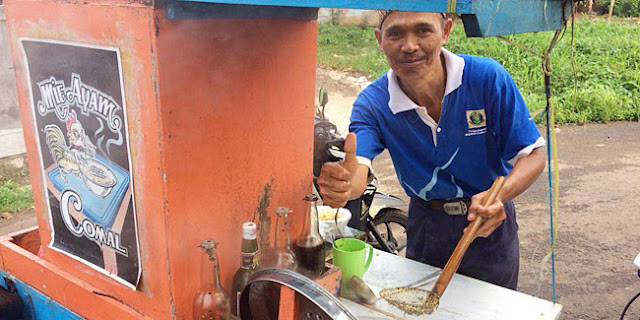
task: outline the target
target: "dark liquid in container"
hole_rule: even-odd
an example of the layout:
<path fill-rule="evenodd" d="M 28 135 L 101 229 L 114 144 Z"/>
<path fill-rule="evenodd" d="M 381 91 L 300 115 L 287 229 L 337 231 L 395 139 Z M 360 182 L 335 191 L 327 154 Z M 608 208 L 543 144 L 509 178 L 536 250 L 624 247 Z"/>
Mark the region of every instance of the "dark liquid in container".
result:
<path fill-rule="evenodd" d="M 312 275 L 317 276 L 321 275 L 325 267 L 325 259 L 324 246 L 322 242 L 315 244 L 315 241 L 304 241 L 308 239 L 298 239 L 294 244 L 294 252 L 298 258 L 299 266 L 307 271 Z"/>

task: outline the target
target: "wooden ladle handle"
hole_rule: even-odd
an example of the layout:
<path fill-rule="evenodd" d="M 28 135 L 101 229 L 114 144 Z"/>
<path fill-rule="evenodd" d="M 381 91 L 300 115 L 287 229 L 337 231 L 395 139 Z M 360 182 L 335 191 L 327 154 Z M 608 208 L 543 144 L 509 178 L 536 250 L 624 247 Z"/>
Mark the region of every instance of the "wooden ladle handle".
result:
<path fill-rule="evenodd" d="M 462 259 L 468 248 L 475 238 L 478 230 L 484 221 L 485 219 L 478 215 L 474 221 L 473 220 L 460 240 L 444 268 L 443 269 L 441 274 L 436 282 L 432 291 L 439 297 L 441 297 L 448 285 L 453 275 L 455 274 L 459 267 Z M 493 203 L 500 192 L 505 180 L 504 176 L 499 176 L 493 183 L 482 202 L 482 206 L 486 206 L 489 204 Z"/>

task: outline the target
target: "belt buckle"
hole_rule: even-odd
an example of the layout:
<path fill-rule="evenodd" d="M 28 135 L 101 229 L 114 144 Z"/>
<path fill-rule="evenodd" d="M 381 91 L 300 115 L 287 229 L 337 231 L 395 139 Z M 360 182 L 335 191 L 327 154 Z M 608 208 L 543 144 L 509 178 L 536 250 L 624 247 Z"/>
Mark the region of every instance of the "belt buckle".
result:
<path fill-rule="evenodd" d="M 468 210 L 466 203 L 463 201 L 457 201 L 453 202 L 448 202 L 443 204 L 443 211 L 449 215 L 465 215 L 467 212 L 467 208 Z"/>

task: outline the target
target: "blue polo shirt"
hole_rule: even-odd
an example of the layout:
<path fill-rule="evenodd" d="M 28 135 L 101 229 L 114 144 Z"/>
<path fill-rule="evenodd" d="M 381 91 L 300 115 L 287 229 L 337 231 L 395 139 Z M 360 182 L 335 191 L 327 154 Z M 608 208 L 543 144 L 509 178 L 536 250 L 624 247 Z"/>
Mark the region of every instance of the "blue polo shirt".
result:
<path fill-rule="evenodd" d="M 498 63 L 492 59 L 468 55 L 456 55 L 442 48 L 448 73 L 440 119 L 437 123 L 426 113 L 426 108 L 418 106 L 406 96 L 399 86 L 395 75 L 391 69 L 361 92 L 354 104 L 351 117 L 350 131 L 357 135 L 357 154 L 360 162 L 370 166 L 371 161 L 386 148 L 391 155 L 399 181 L 408 195 L 426 200 L 439 199 L 469 198 L 477 193 L 488 189 L 497 176 L 508 174 L 517 160 L 545 144 L 514 82 L 506 70 Z"/>

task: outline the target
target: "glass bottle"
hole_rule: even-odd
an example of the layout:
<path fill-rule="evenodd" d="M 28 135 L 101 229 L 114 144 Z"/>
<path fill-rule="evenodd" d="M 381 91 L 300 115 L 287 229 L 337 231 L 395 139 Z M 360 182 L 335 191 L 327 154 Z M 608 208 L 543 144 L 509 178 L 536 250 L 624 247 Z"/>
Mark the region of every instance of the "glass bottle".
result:
<path fill-rule="evenodd" d="M 313 278 L 321 275 L 325 267 L 325 256 L 323 239 L 319 232 L 319 227 L 317 207 L 318 196 L 311 194 L 303 198 L 307 203 L 307 211 L 304 217 L 303 230 L 301 234 L 296 240 L 294 244 L 294 251 L 298 259 L 299 265 L 301 272 Z"/>
<path fill-rule="evenodd" d="M 290 228 L 288 216 L 291 211 L 288 207 L 279 207 L 276 209 L 275 240 L 274 249 L 267 251 L 263 251 L 261 250 L 259 258 L 260 264 L 258 269 L 261 270 L 271 268 L 282 268 L 297 271 L 298 263 L 295 254 L 291 251 L 290 244 Z"/>
<path fill-rule="evenodd" d="M 220 285 L 218 256 L 216 252 L 217 242 L 212 239 L 205 239 L 200 246 L 203 249 L 201 261 L 201 284 L 200 289 L 195 297 L 193 305 L 193 320 L 200 320 L 204 319 L 208 320 L 226 320 L 231 319 L 230 304 L 229 295 L 224 291 Z"/>
<path fill-rule="evenodd" d="M 234 275 L 232 283 L 232 306 L 233 308 L 232 313 L 237 316 L 240 312 L 240 296 L 245 287 L 258 264 L 257 255 L 258 251 L 257 234 L 257 227 L 255 223 L 251 222 L 246 222 L 242 225 L 243 235 L 241 250 L 241 265 Z"/>

